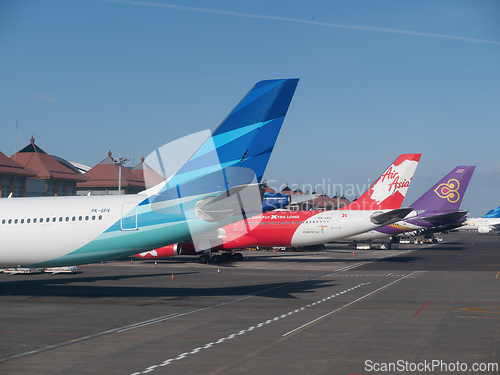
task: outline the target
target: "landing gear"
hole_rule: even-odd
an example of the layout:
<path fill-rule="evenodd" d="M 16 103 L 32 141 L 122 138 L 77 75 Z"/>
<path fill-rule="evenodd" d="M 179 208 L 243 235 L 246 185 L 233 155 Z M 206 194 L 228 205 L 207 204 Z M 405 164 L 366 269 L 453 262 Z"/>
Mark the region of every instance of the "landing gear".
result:
<path fill-rule="evenodd" d="M 199 263 L 204 264 L 208 264 L 206 263 L 210 262 L 215 264 L 228 261 L 242 261 L 244 256 L 240 253 L 226 252 L 224 252 L 220 254 L 216 254 L 212 255 L 208 253 L 200 255 L 199 258 Z"/>
<path fill-rule="evenodd" d="M 231 255 L 231 259 L 234 261 L 242 261 L 243 259 L 243 255 L 240 253 L 234 253 Z"/>
<path fill-rule="evenodd" d="M 208 263 L 210 259 L 209 255 L 205 254 L 199 256 L 199 263 L 203 264 L 207 264 Z"/>

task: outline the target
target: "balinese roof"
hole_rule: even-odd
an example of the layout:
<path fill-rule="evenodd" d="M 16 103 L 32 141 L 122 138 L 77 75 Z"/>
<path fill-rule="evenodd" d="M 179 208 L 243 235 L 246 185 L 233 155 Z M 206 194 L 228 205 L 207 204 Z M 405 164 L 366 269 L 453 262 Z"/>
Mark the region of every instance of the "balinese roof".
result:
<path fill-rule="evenodd" d="M 107 157 L 84 174 L 87 179 L 85 182 L 80 182 L 76 185 L 79 187 L 118 187 L 119 169 L 119 165 L 113 162 L 111 151 L 109 151 Z M 130 187 L 135 187 L 143 189 L 145 188 L 145 184 L 143 180 L 126 168 L 122 166 L 121 171 L 121 188 Z"/>
<path fill-rule="evenodd" d="M 0 153 L 0 174 L 5 174 L 30 177 L 34 177 L 38 174 L 34 171 L 24 167 L 1 152 Z"/>
<path fill-rule="evenodd" d="M 75 181 L 84 181 L 87 179 L 61 164 L 35 144 L 35 139 L 31 136 L 30 144 L 25 147 L 14 155 L 9 158 L 16 161 L 24 167 L 33 170 L 35 173 L 37 178 L 42 179 L 53 179 Z"/>
<path fill-rule="evenodd" d="M 276 190 L 272 188 L 267 184 L 266 180 L 265 179 L 262 183 L 264 190 L 265 193 L 276 193 Z"/>
<path fill-rule="evenodd" d="M 165 179 L 151 167 L 145 163 L 143 156 L 140 163 L 129 171 L 135 175 L 149 187 L 154 186 L 164 181 Z"/>
<path fill-rule="evenodd" d="M 289 195 L 294 195 L 292 190 L 288 185 L 287 183 L 285 187 L 286 188 L 283 188 L 280 192 L 280 194 Z"/>

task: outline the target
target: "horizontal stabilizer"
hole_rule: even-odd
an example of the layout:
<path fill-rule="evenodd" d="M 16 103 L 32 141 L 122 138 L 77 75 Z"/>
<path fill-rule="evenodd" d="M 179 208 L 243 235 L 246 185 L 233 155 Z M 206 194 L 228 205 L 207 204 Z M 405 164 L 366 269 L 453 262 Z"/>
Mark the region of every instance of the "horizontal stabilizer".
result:
<path fill-rule="evenodd" d="M 196 207 L 196 215 L 201 219 L 208 222 L 217 222 L 234 215 L 243 215 L 242 219 L 249 217 L 262 212 L 262 201 L 264 194 L 264 188 L 262 184 L 251 184 L 232 187 L 228 190 L 216 197 L 207 197 L 197 202 Z"/>
<path fill-rule="evenodd" d="M 371 216 L 370 219 L 374 224 L 381 225 L 387 225 L 403 219 L 411 212 L 414 210 L 410 207 L 406 208 L 394 209 L 390 211 L 383 213 L 376 213 Z"/>
<path fill-rule="evenodd" d="M 420 219 L 426 221 L 430 223 L 436 223 L 436 224 L 448 221 L 457 221 L 464 217 L 468 212 L 469 211 L 465 211 L 461 210 L 460 211 L 456 211 L 448 213 L 430 216 L 426 217 L 427 216 L 421 216 Z"/>
<path fill-rule="evenodd" d="M 417 230 L 410 232 L 404 233 L 404 235 L 417 236 L 435 233 L 438 233 L 447 231 L 462 227 L 464 222 L 453 222 L 455 223 L 450 223 L 431 227 Z"/>

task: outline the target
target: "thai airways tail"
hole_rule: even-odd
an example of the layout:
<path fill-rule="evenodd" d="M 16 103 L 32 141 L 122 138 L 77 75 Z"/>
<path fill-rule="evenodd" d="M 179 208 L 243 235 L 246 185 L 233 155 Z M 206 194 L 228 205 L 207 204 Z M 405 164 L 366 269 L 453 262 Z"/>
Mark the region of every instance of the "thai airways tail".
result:
<path fill-rule="evenodd" d="M 390 166 L 360 198 L 340 210 L 372 210 L 399 209 L 403 201 L 421 156 L 421 154 L 401 154 Z"/>
<path fill-rule="evenodd" d="M 475 168 L 475 166 L 457 166 L 423 195 L 412 204 L 410 206 L 417 211 L 422 210 L 445 211 L 455 211 L 459 210 L 461 202 L 469 183 Z"/>

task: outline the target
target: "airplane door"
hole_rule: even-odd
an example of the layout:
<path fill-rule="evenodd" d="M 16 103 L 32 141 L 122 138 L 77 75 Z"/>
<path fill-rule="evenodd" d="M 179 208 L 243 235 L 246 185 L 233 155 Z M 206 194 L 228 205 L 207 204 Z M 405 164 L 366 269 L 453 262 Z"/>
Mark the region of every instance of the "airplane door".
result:
<path fill-rule="evenodd" d="M 121 217 L 121 230 L 137 230 L 137 204 L 135 203 L 123 203 Z"/>
<path fill-rule="evenodd" d="M 330 226 L 332 229 L 336 229 L 340 228 L 340 219 L 341 213 L 337 210 L 331 210 L 333 211 L 328 211 L 326 212 L 331 213 Z"/>
<path fill-rule="evenodd" d="M 243 221 L 241 221 L 243 220 L 239 221 L 235 223 L 234 224 L 234 231 L 239 231 L 239 232 L 243 231 Z"/>

